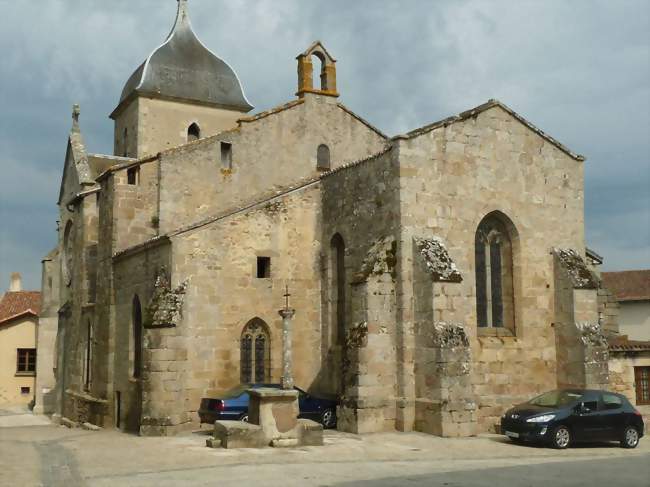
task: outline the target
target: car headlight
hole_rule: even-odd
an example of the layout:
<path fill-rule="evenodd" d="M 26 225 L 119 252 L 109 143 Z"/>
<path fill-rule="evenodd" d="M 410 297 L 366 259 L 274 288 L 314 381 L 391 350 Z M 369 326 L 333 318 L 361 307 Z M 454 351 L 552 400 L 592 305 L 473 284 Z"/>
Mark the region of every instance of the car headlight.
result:
<path fill-rule="evenodd" d="M 545 414 L 547 415 L 543 415 L 530 418 L 526 420 L 526 422 L 531 423 L 545 423 L 550 421 L 555 418 L 555 414 Z"/>

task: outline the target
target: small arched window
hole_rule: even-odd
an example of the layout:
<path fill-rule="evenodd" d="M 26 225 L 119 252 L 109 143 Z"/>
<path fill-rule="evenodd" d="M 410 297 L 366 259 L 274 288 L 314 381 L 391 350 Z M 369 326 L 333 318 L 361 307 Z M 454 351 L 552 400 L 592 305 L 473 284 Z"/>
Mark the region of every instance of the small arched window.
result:
<path fill-rule="evenodd" d="M 240 345 L 241 349 L 240 362 L 240 367 L 241 375 L 240 379 L 242 384 L 263 383 L 270 381 L 270 338 L 268 327 L 264 321 L 258 318 L 254 318 L 246 324 L 242 332 Z"/>
<path fill-rule="evenodd" d="M 514 225 L 504 214 L 493 212 L 484 218 L 479 225 L 475 237 L 476 304 L 477 308 L 477 327 L 508 328 L 514 331 L 513 255 L 512 238 L 515 234 Z"/>
<path fill-rule="evenodd" d="M 336 330 L 335 343 L 342 344 L 344 340 L 345 334 L 346 285 L 345 266 L 345 246 L 344 241 L 341 235 L 337 233 L 332 238 L 330 243 L 331 265 L 331 303 L 332 329 Z"/>
<path fill-rule="evenodd" d="M 324 144 L 318 145 L 317 154 L 317 170 L 330 170 L 331 168 L 330 154 L 330 150 L 328 146 Z"/>
<path fill-rule="evenodd" d="M 132 324 L 133 346 L 133 378 L 140 378 L 142 371 L 142 312 L 139 297 L 136 295 L 133 300 L 132 309 Z"/>
<path fill-rule="evenodd" d="M 192 123 L 189 127 L 187 133 L 187 142 L 191 142 L 200 139 L 200 137 L 201 133 L 200 128 L 197 123 Z"/>

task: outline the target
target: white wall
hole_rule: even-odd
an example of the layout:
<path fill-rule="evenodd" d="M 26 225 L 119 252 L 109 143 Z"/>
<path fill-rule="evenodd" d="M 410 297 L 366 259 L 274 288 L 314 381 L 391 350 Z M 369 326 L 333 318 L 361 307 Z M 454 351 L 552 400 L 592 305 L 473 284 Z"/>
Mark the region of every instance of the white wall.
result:
<path fill-rule="evenodd" d="M 624 335 L 628 335 L 630 340 L 639 340 L 650 341 L 650 299 L 643 301 L 624 301 L 620 302 L 619 326 L 620 334 Z"/>

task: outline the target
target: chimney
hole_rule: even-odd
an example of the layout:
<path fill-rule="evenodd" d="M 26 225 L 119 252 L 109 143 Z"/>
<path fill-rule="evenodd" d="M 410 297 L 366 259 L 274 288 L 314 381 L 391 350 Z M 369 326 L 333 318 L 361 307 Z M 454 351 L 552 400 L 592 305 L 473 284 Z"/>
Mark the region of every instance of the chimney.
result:
<path fill-rule="evenodd" d="M 22 290 L 21 274 L 16 272 L 15 272 L 11 274 L 10 290 L 9 288 L 10 293 L 11 292 L 17 292 Z"/>

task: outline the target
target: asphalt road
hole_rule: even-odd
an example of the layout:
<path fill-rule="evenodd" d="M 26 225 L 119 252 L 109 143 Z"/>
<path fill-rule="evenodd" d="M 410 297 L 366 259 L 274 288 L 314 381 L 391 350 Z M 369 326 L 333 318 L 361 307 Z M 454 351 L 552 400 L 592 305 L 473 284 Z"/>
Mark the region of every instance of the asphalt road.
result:
<path fill-rule="evenodd" d="M 445 439 L 419 433 L 383 433 L 359 436 L 332 431 L 327 433 L 324 447 L 230 450 L 206 448 L 205 443 L 209 431 L 203 430 L 177 437 L 163 438 L 145 438 L 109 430 L 93 432 L 50 425 L 46 419 L 17 411 L 5 411 L 0 418 L 0 487 L 189 487 L 208 486 L 231 487 L 306 487 L 313 486 L 350 487 L 381 486 L 508 487 L 619 487 L 650 487 L 650 438 L 643 438 L 637 450 L 623 450 L 615 444 L 587 445 L 560 451 L 540 447 L 515 445 L 499 435 L 485 435 L 475 438 Z"/>
<path fill-rule="evenodd" d="M 418 487 L 422 486 L 467 487 L 610 487 L 650 487 L 650 457 L 643 457 L 617 458 L 602 460 L 587 460 L 483 469 L 429 474 L 412 476 L 407 474 L 399 478 L 390 478 L 365 481 L 355 481 L 335 484 L 339 487 L 392 487 L 401 486 Z"/>

